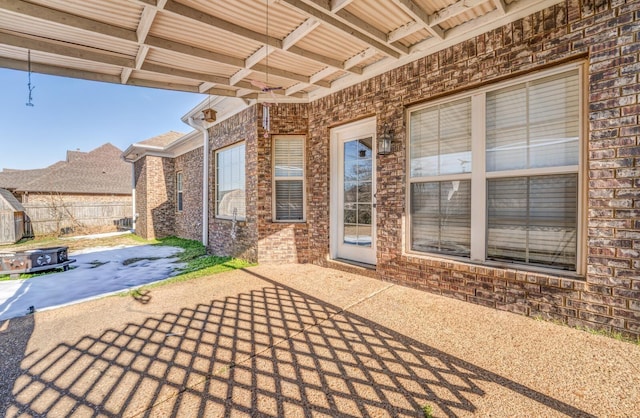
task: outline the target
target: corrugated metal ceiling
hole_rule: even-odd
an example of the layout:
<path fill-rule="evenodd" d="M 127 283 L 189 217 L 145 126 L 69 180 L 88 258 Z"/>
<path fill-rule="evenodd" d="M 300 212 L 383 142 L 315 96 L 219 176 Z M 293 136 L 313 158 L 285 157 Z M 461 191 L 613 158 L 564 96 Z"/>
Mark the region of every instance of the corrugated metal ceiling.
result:
<path fill-rule="evenodd" d="M 341 9 L 331 10 L 331 2 L 311 0 L 231 0 L 214 2 L 207 0 L 0 0 L 0 66 L 26 70 L 28 50 L 32 51 L 33 70 L 51 74 L 162 88 L 205 92 L 210 88 L 220 88 L 222 81 L 228 80 L 227 93 L 254 98 L 257 91 L 264 99 L 272 96 L 249 83 L 256 81 L 274 83 L 288 90 L 277 93 L 300 96 L 300 92 L 308 92 L 311 99 L 367 78 L 438 49 L 443 45 L 463 41 L 466 33 L 471 33 L 482 16 L 482 28 L 495 27 L 563 1 L 554 0 L 353 0 Z M 268 60 L 263 53 L 265 42 L 270 42 Z"/>

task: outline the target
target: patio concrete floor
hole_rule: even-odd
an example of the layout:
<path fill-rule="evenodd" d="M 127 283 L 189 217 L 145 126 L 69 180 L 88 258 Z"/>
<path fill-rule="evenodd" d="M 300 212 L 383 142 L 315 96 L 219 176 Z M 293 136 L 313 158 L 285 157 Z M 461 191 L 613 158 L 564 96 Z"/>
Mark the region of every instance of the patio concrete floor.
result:
<path fill-rule="evenodd" d="M 430 404 L 434 416 L 572 416 L 637 416 L 640 412 L 640 346 L 620 341 L 351 274 L 309 265 L 265 265 L 153 289 L 133 297 L 110 297 L 19 318 L 0 324 L 0 416 L 155 416 L 159 417 L 278 416 L 423 416 L 422 407 Z"/>

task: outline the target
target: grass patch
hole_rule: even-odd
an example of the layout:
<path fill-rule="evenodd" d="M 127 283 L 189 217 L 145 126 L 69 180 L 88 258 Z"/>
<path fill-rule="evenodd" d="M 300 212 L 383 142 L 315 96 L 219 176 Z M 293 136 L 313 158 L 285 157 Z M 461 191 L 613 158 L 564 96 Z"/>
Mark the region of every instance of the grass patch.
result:
<path fill-rule="evenodd" d="M 38 272 L 34 273 L 22 273 L 16 278 L 11 278 L 10 275 L 0 275 L 0 281 L 19 280 L 24 280 L 29 279 L 35 277 L 42 276 L 63 271 L 63 269 L 61 268 L 55 268 L 57 269 L 52 269 Z"/>
<path fill-rule="evenodd" d="M 533 317 L 536 321 L 548 322 L 552 323 L 556 325 L 564 326 L 587 332 L 593 335 L 598 335 L 614 339 L 623 342 L 634 344 L 640 346 L 640 337 L 633 338 L 628 335 L 618 331 L 614 330 L 609 330 L 592 328 L 585 326 L 579 326 L 573 327 L 565 321 L 556 319 L 549 319 L 539 315 Z"/>
<path fill-rule="evenodd" d="M 122 265 L 127 266 L 131 264 L 135 263 L 139 261 L 146 260 L 157 260 L 161 258 L 159 257 L 135 257 L 137 258 L 132 258 L 124 260 L 122 263 Z"/>
<path fill-rule="evenodd" d="M 172 236 L 160 239 L 155 245 L 179 247 L 183 249 L 184 251 L 177 255 L 180 262 L 184 262 L 188 263 L 193 260 L 206 255 L 206 248 L 200 241 L 190 240 Z"/>
<path fill-rule="evenodd" d="M 425 406 L 422 406 L 423 417 L 426 418 L 433 418 L 433 409 L 431 405 L 427 404 L 423 405 Z"/>
<path fill-rule="evenodd" d="M 96 260 L 87 263 L 91 265 L 91 269 L 99 267 L 108 263 L 106 262 Z"/>
<path fill-rule="evenodd" d="M 154 245 L 169 246 L 182 248 L 184 251 L 176 255 L 178 258 L 178 262 L 185 263 L 185 267 L 181 268 L 176 276 L 167 279 L 153 284 L 142 286 L 141 289 L 148 289 L 172 283 L 176 283 L 215 274 L 256 265 L 245 260 L 211 255 L 207 255 L 206 248 L 202 243 L 198 241 L 172 237 L 158 239 Z"/>

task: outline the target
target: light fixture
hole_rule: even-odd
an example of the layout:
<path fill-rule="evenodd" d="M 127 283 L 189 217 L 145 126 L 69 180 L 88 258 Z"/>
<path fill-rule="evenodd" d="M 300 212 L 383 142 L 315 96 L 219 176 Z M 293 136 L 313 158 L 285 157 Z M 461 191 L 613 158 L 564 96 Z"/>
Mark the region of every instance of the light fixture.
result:
<path fill-rule="evenodd" d="M 389 127 L 387 123 L 385 123 L 383 129 L 383 133 L 378 136 L 377 143 L 377 153 L 380 155 L 387 155 L 391 153 L 392 149 L 393 136 L 393 131 Z"/>

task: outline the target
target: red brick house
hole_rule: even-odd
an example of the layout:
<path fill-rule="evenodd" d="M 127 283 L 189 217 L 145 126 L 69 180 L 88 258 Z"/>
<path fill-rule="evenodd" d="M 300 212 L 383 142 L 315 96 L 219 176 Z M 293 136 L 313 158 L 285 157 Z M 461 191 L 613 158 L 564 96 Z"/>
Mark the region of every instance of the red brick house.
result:
<path fill-rule="evenodd" d="M 228 107 L 235 101 L 235 113 L 208 127 L 208 231 L 205 239 L 211 251 L 263 262 L 313 263 L 361 273 L 499 309 L 564 321 L 569 324 L 640 334 L 640 228 L 638 155 L 640 8 L 639 2 L 588 2 L 566 1 L 514 21 L 307 103 L 279 103 L 269 107 L 270 124 L 267 136 L 263 124 L 265 107 L 235 99 L 217 99 Z M 148 179 L 135 190 L 149 199 L 161 189 L 168 216 L 158 219 L 149 208 L 138 219 L 139 233 L 146 236 L 175 234 L 195 239 L 202 230 L 202 135 L 192 134 L 177 140 L 185 150 L 161 156 L 141 154 L 134 160 L 136 177 Z M 380 156 L 378 141 L 386 130 L 394 135 L 390 153 Z M 232 211 L 222 202 L 233 189 L 244 195 Z M 206 102 L 186 116 L 197 118 Z"/>

